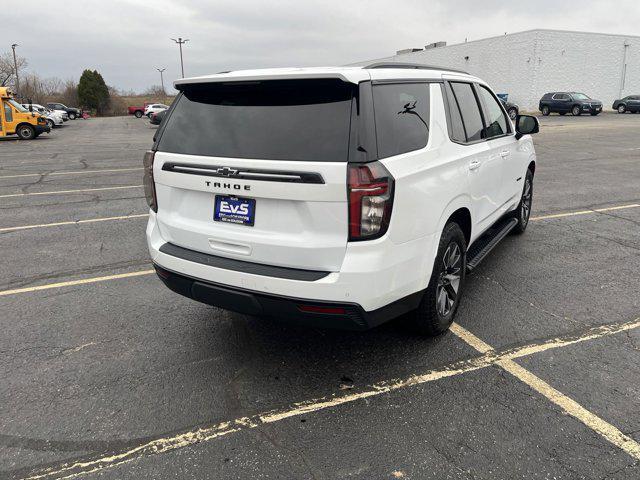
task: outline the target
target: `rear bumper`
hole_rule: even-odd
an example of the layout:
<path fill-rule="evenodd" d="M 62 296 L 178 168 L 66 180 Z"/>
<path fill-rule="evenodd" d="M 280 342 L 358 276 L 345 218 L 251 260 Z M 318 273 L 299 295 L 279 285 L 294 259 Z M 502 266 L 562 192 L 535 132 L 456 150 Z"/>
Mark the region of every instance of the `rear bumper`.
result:
<path fill-rule="evenodd" d="M 417 292 L 379 309 L 369 312 L 365 311 L 360 305 L 346 302 L 325 302 L 256 292 L 240 288 L 221 285 L 200 279 L 196 279 L 167 270 L 154 264 L 158 276 L 165 285 L 174 292 L 200 302 L 243 314 L 269 317 L 282 321 L 312 327 L 362 331 L 372 328 L 417 308 L 422 297 L 422 292 Z"/>
<path fill-rule="evenodd" d="M 433 251 L 434 236 L 428 236 L 401 244 L 395 244 L 386 237 L 368 242 L 348 243 L 340 271 L 301 270 L 289 267 L 271 266 L 253 263 L 246 256 L 232 255 L 221 257 L 182 248 L 170 238 L 163 236 L 155 213 L 151 211 L 146 233 L 149 252 L 154 264 L 165 270 L 181 276 L 227 289 L 248 292 L 261 298 L 265 297 L 288 298 L 308 304 L 348 305 L 358 311 L 358 317 L 365 319 L 358 324 L 360 328 L 370 327 L 402 313 L 403 308 L 392 307 L 384 315 L 378 312 L 425 289 L 433 267 L 433 259 L 426 252 Z M 296 307 L 294 312 L 287 308 L 288 313 L 300 313 Z M 409 303 L 409 310 L 419 302 Z M 194 298 L 189 290 L 185 295 Z"/>

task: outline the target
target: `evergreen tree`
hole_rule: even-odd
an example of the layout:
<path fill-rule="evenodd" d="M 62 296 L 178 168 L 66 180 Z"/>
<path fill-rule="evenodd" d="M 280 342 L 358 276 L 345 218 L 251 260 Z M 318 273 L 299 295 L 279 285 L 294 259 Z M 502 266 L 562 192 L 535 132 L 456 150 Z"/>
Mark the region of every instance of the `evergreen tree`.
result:
<path fill-rule="evenodd" d="M 103 78 L 97 70 L 90 71 L 87 69 L 83 71 L 78 84 L 78 97 L 82 107 L 96 110 L 98 114 L 102 114 L 108 108 L 110 97 L 108 88 Z"/>

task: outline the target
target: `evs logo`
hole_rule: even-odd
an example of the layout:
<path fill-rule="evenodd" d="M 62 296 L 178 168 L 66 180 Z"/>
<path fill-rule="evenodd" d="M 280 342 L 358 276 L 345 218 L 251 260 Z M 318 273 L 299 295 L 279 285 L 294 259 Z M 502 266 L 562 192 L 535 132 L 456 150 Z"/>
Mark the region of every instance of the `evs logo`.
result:
<path fill-rule="evenodd" d="M 219 208 L 221 213 L 241 215 L 249 215 L 249 208 L 248 204 L 244 203 L 237 205 L 231 204 L 227 201 L 222 200 L 224 201 L 220 201 Z"/>

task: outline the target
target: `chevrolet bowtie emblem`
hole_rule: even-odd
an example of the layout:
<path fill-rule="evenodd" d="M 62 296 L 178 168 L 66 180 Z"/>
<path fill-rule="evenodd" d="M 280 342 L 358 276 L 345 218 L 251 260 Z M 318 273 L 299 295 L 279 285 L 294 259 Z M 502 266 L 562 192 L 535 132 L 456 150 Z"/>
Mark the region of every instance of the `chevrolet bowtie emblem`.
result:
<path fill-rule="evenodd" d="M 227 167 L 221 167 L 215 170 L 215 172 L 219 175 L 228 177 L 237 175 L 238 174 L 238 170 Z"/>

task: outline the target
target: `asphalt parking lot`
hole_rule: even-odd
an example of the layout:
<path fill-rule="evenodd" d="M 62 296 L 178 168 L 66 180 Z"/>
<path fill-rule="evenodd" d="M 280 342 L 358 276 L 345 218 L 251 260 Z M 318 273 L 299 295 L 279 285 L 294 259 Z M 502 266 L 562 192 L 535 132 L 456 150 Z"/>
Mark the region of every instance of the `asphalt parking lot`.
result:
<path fill-rule="evenodd" d="M 453 331 L 434 339 L 417 338 L 398 322 L 364 333 L 303 329 L 227 312 L 170 293 L 152 273 L 144 236 L 147 209 L 143 194 L 141 161 L 155 131 L 146 120 L 131 118 L 80 119 L 33 141 L 0 140 L 0 478 L 82 478 L 449 479 L 640 479 L 640 142 L 640 115 L 604 115 L 597 117 L 548 117 L 535 139 L 538 158 L 532 223 L 524 236 L 507 238 L 469 278 Z"/>

